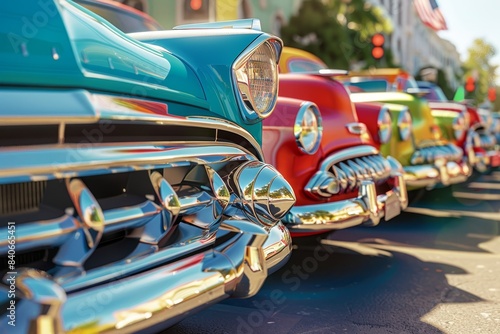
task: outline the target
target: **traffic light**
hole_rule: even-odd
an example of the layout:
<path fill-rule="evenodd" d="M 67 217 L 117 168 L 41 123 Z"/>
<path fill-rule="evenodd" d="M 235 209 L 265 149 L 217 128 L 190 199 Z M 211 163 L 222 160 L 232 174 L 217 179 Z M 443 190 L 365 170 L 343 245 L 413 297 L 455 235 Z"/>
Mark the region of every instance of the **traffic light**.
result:
<path fill-rule="evenodd" d="M 475 91 L 475 80 L 472 76 L 469 76 L 466 78 L 465 89 L 468 93 L 471 93 Z"/>
<path fill-rule="evenodd" d="M 384 55 L 384 45 L 385 39 L 384 35 L 380 33 L 377 33 L 372 36 L 371 40 L 372 48 L 371 53 L 374 59 L 381 59 Z"/>
<path fill-rule="evenodd" d="M 489 87 L 488 90 L 488 99 L 490 102 L 494 102 L 496 99 L 496 87 Z"/>
<path fill-rule="evenodd" d="M 208 21 L 209 17 L 209 0 L 184 0 L 184 9 L 183 7 L 184 20 L 192 20 L 201 22 L 204 21 Z"/>

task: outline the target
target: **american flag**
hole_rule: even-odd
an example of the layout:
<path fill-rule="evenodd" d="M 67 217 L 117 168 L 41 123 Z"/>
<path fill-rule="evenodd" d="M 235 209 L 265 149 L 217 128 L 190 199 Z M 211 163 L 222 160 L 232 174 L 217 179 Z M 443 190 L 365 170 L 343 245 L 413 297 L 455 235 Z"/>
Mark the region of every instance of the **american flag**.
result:
<path fill-rule="evenodd" d="M 443 30 L 447 30 L 446 22 L 439 8 L 436 0 L 414 0 L 413 2 L 417 13 L 424 24 L 429 27 L 436 31 Z"/>

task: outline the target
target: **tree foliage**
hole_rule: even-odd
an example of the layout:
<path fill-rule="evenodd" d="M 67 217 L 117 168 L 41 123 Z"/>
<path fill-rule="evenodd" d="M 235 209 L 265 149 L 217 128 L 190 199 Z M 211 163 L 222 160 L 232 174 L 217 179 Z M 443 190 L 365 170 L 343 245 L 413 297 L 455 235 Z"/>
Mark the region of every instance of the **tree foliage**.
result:
<path fill-rule="evenodd" d="M 420 69 L 415 76 L 415 79 L 419 81 L 421 80 L 425 80 L 426 79 L 422 77 L 422 70 L 430 68 L 432 68 L 436 70 L 436 75 L 435 84 L 439 86 L 445 95 L 449 100 L 452 100 L 454 96 L 455 90 L 450 86 L 449 82 L 446 77 L 445 73 L 442 69 L 436 68 L 432 66 L 428 66 Z"/>
<path fill-rule="evenodd" d="M 464 69 L 465 77 L 464 79 L 470 76 L 474 77 L 476 79 L 475 90 L 469 98 L 473 99 L 478 105 L 487 99 L 488 88 L 495 85 L 497 75 L 496 72 L 498 65 L 491 64 L 492 59 L 496 53 L 495 47 L 484 40 L 479 38 L 474 40 L 472 44 L 468 49 L 468 57 L 463 65 Z"/>
<path fill-rule="evenodd" d="M 333 68 L 350 69 L 354 64 L 362 62 L 366 66 L 375 65 L 375 61 L 371 55 L 371 47 L 370 38 L 375 32 L 389 33 L 392 29 L 390 22 L 383 15 L 380 8 L 373 6 L 366 0 L 304 0 L 297 14 L 291 17 L 288 24 L 281 28 L 281 37 L 286 45 L 306 50 L 321 58 L 328 66 Z"/>

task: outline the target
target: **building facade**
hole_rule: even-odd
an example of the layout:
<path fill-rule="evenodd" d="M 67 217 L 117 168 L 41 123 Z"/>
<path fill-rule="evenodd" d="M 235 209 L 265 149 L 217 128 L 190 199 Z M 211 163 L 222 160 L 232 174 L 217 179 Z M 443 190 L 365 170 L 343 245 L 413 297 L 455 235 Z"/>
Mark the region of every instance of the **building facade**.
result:
<path fill-rule="evenodd" d="M 388 16 L 392 21 L 394 30 L 389 39 L 389 44 L 394 56 L 395 62 L 415 76 L 421 68 L 428 67 L 433 67 L 443 70 L 451 88 L 457 88 L 460 84 L 459 79 L 462 75 L 460 55 L 455 47 L 450 41 L 443 39 L 433 30 L 422 23 L 413 5 L 413 2 L 408 0 L 368 0 L 374 5 L 383 7 Z"/>
<path fill-rule="evenodd" d="M 414 75 L 423 67 L 435 67 L 443 70 L 451 88 L 456 88 L 460 83 L 456 76 L 461 77 L 461 64 L 460 55 L 452 43 L 439 37 L 437 33 L 423 24 L 417 14 L 411 0 L 366 0 L 381 8 L 392 22 L 393 32 L 387 39 L 387 43 L 392 51 L 395 63 Z M 143 10 L 159 21 L 165 28 L 169 29 L 175 26 L 188 23 L 212 21 L 231 20 L 241 18 L 256 18 L 260 19 L 263 30 L 279 36 L 281 27 L 286 24 L 291 16 L 297 13 L 303 0 L 187 0 L 118 0 Z"/>

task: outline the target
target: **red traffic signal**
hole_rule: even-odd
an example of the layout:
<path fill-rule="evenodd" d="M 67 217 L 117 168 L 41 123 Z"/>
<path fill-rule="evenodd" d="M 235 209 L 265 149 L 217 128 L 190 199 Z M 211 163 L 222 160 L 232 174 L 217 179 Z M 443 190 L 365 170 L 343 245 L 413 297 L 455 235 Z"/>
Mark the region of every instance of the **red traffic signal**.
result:
<path fill-rule="evenodd" d="M 201 9 L 203 2 L 202 0 L 190 0 L 189 3 L 190 9 L 196 11 Z"/>
<path fill-rule="evenodd" d="M 473 92 L 475 89 L 475 80 L 472 76 L 468 76 L 466 80 L 465 89 L 468 92 Z"/>
<path fill-rule="evenodd" d="M 489 87 L 488 92 L 488 99 L 490 102 L 494 102 L 496 99 L 496 87 Z"/>
<path fill-rule="evenodd" d="M 379 33 L 377 33 L 372 36 L 371 40 L 372 48 L 371 53 L 374 59 L 381 59 L 384 55 L 384 49 L 383 47 L 385 42 L 385 38 L 383 34 Z"/>
<path fill-rule="evenodd" d="M 209 10 L 210 6 L 208 0 L 184 0 L 183 17 L 184 20 L 196 21 L 200 22 L 209 21 Z"/>

